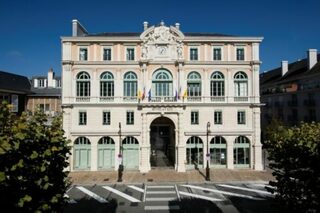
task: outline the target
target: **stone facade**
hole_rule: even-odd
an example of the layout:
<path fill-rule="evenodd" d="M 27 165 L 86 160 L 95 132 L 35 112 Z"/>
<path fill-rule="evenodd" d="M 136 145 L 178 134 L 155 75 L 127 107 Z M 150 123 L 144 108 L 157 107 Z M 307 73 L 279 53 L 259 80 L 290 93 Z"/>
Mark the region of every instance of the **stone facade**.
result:
<path fill-rule="evenodd" d="M 119 163 L 123 163 L 126 169 L 138 169 L 142 172 L 148 172 L 151 168 L 166 165 L 182 173 L 188 169 L 205 168 L 208 159 L 211 168 L 250 168 L 262 171 L 262 163 L 260 133 L 259 67 L 260 69 L 259 48 L 262 37 L 248 37 L 228 36 L 219 34 L 183 33 L 180 29 L 180 25 L 167 26 L 162 22 L 157 26 L 149 26 L 145 21 L 143 33 L 115 33 L 89 34 L 78 21 L 73 20 L 73 37 L 62 37 L 62 92 L 63 124 L 66 137 L 72 141 L 72 155 L 70 159 L 70 170 L 89 170 L 93 171 L 106 169 L 117 170 Z M 211 152 L 209 158 L 205 157 L 207 152 Z M 159 160 L 161 155 L 165 164 Z"/>

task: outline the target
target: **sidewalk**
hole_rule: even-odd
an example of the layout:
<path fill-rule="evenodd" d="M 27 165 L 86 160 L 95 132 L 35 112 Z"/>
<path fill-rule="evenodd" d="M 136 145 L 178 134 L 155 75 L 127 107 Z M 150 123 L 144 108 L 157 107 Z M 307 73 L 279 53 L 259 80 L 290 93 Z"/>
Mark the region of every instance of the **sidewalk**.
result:
<path fill-rule="evenodd" d="M 144 174 L 137 171 L 124 171 L 122 184 L 147 183 L 151 184 L 154 183 L 166 183 L 170 182 L 181 183 L 205 183 L 205 169 L 188 171 L 184 173 L 179 173 L 173 170 L 165 169 L 156 169 Z M 211 183 L 228 182 L 267 182 L 274 179 L 272 175 L 270 170 L 261 171 L 257 171 L 246 169 L 236 169 L 232 170 L 226 169 L 211 169 L 210 171 Z M 98 184 L 113 184 L 117 183 L 118 173 L 117 171 L 82 171 L 75 172 L 70 172 L 69 176 L 72 182 L 72 184 L 77 185 L 81 184 L 85 185 Z"/>

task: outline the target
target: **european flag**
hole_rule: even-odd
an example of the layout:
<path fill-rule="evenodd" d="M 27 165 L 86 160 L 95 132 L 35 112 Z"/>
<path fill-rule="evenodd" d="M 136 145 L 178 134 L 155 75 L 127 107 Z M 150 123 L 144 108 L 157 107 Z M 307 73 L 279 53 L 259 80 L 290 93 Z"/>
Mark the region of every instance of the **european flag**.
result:
<path fill-rule="evenodd" d="M 151 99 L 151 88 L 148 93 L 148 100 L 150 103 Z"/>

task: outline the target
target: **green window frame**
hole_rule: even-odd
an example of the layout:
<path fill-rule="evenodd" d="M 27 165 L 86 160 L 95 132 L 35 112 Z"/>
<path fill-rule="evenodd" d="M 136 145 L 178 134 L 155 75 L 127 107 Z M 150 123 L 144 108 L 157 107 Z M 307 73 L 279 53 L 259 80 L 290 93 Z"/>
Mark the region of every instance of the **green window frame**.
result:
<path fill-rule="evenodd" d="M 111 123 L 111 115 L 110 111 L 103 111 L 103 125 L 110 125 Z"/>
<path fill-rule="evenodd" d="M 129 125 L 133 125 L 134 123 L 134 111 L 127 111 L 126 114 L 126 124 Z"/>
<path fill-rule="evenodd" d="M 79 111 L 79 125 L 87 125 L 87 112 L 85 111 Z"/>
<path fill-rule="evenodd" d="M 214 124 L 220 125 L 224 123 L 223 122 L 222 111 L 221 110 L 218 110 L 214 111 Z"/>

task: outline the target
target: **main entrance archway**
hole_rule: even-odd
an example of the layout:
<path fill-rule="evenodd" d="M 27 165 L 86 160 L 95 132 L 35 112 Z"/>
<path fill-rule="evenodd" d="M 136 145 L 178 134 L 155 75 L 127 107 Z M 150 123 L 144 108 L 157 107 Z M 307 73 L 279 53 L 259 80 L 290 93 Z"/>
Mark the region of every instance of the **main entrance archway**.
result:
<path fill-rule="evenodd" d="M 152 122 L 150 126 L 150 142 L 151 148 L 150 163 L 152 168 L 159 167 L 165 167 L 174 168 L 175 158 L 175 126 L 173 122 L 169 118 L 165 117 L 159 117 Z"/>

